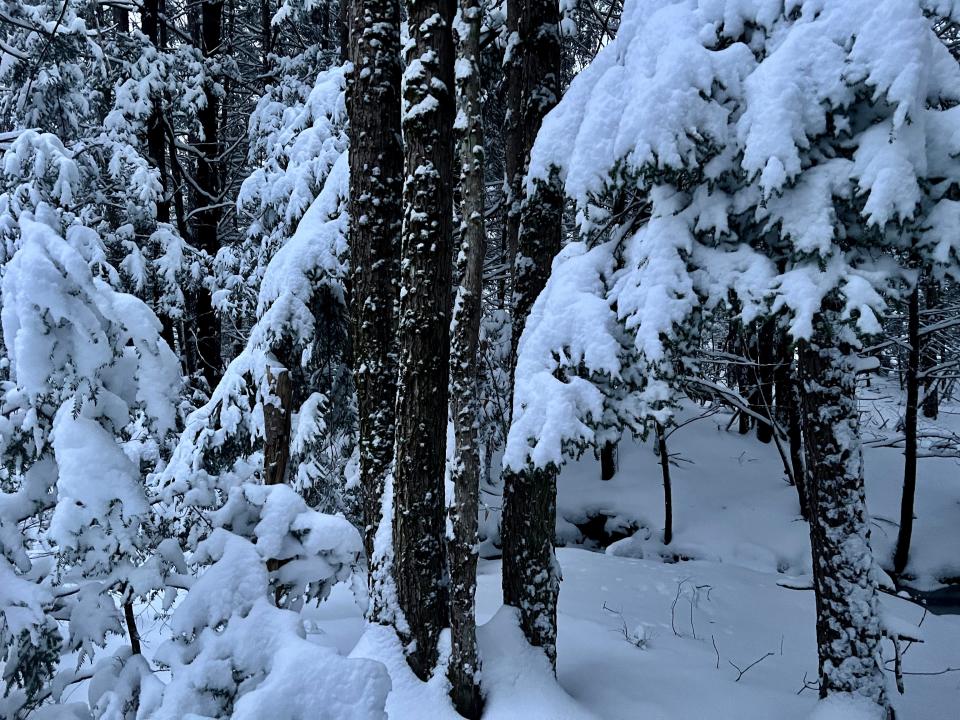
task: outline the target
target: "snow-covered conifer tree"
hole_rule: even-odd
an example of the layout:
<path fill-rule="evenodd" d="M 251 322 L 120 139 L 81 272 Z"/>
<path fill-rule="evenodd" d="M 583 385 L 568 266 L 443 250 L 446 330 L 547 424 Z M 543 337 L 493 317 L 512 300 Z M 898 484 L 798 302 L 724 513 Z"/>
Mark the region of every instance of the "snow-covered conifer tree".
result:
<path fill-rule="evenodd" d="M 821 694 L 854 693 L 871 699 L 882 716 L 888 706 L 880 658 L 881 626 L 865 504 L 854 392 L 854 354 L 859 336 L 876 332 L 884 298 L 910 289 L 917 276 L 899 261 L 907 251 L 938 272 L 955 271 L 957 260 L 957 138 L 960 68 L 933 31 L 927 11 L 946 12 L 941 2 L 852 0 L 778 2 L 627 2 L 617 36 L 575 80 L 561 104 L 546 120 L 533 152 L 528 186 L 559 171 L 567 194 L 577 203 L 581 240 L 563 248 L 520 340 L 514 415 L 505 461 L 507 468 L 546 468 L 595 442 L 608 422 L 642 432 L 651 421 L 664 421 L 679 387 L 691 371 L 688 352 L 713 310 L 735 297 L 740 320 L 780 316 L 793 338 L 807 341 L 802 360 L 812 540 L 814 562 Z M 639 197 L 628 213 L 613 217 L 607 208 L 611 195 L 626 189 Z"/>
<path fill-rule="evenodd" d="M 0 624 L 12 644 L 5 643 L 8 684 L 20 685 L 20 706 L 58 699 L 58 693 L 72 681 L 68 673 L 52 684 L 42 677 L 57 669 L 62 652 L 77 652 L 81 660 L 91 658 L 110 634 L 127 634 L 130 647 L 116 656 L 116 662 L 129 669 L 125 689 L 133 694 L 116 700 L 126 707 L 136 703 L 142 682 L 149 682 L 149 670 L 139 657 L 139 641 L 131 604 L 164 589 L 164 567 L 143 475 L 157 462 L 168 432 L 175 428 L 179 371 L 175 356 L 162 340 L 157 317 L 138 298 L 118 292 L 98 275 L 110 272 L 101 239 L 93 230 L 77 223 L 62 227 L 60 214 L 41 201 L 34 214 L 25 210 L 18 218 L 19 246 L 3 272 L 3 333 L 10 357 L 10 380 L 3 385 L 3 457 L 7 488 L 2 497 L 4 535 L 0 542 L 11 590 L 0 607 Z M 57 560 L 56 568 L 30 558 L 37 547 L 48 548 Z M 118 688 L 111 697 L 92 697 L 91 705 L 114 702 Z M 63 622 L 68 632 L 64 639 L 53 620 Z M 97 663 L 93 675 L 110 667 Z M 19 711 L 16 693 L 12 711 Z"/>

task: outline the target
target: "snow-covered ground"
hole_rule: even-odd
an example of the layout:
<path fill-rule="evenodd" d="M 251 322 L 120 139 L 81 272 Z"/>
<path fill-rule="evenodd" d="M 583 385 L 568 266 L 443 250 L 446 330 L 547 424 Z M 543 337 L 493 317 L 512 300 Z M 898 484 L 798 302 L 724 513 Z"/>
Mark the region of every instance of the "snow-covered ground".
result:
<path fill-rule="evenodd" d="M 808 717 L 815 707 L 817 690 L 803 687 L 817 676 L 813 592 L 781 587 L 782 575 L 709 560 L 674 563 L 602 555 L 582 548 L 560 548 L 557 553 L 563 573 L 559 608 L 558 685 L 553 683 L 542 659 L 526 647 L 508 613 L 501 609 L 499 561 L 481 561 L 478 595 L 481 649 L 488 662 L 484 683 L 488 697 L 487 720 L 576 720 L 592 718 L 607 720 L 798 720 Z M 387 662 L 395 686 L 386 707 L 392 720 L 453 720 L 457 717 L 448 704 L 441 681 L 423 685 L 412 677 L 394 640 L 375 629 L 363 636 L 363 622 L 349 592 L 343 586 L 315 613 L 323 632 L 316 638 L 347 653 L 361 639 L 357 654 Z M 960 665 L 960 617 L 937 616 L 904 599 L 885 594 L 882 603 L 887 615 L 919 627 L 924 642 L 911 645 L 903 655 L 906 673 L 934 673 Z M 906 695 L 893 697 L 900 717 L 915 720 L 954 720 L 957 716 L 960 672 L 937 675 L 906 675 Z M 887 646 L 884 657 L 893 657 L 892 646 Z"/>
<path fill-rule="evenodd" d="M 603 483 L 592 455 L 568 466 L 559 478 L 558 533 L 572 544 L 557 551 L 563 577 L 559 609 L 558 674 L 555 683 L 543 657 L 526 645 L 509 612 L 500 607 L 500 560 L 482 560 L 479 568 L 478 611 L 480 647 L 488 662 L 485 670 L 486 720 L 635 720 L 807 720 L 816 705 L 817 664 L 813 591 L 809 587 L 809 543 L 807 525 L 800 518 L 795 489 L 785 483 L 777 448 L 725 429 L 729 416 L 714 414 L 681 427 L 668 439 L 673 465 L 674 542 L 662 545 L 663 502 L 660 467 L 649 443 L 622 442 L 616 479 Z M 890 672 L 890 693 L 903 720 L 956 720 L 960 715 L 960 615 L 934 615 L 915 603 L 885 591 L 881 599 L 888 625 L 917 628 L 923 643 L 911 643 L 904 651 L 905 695 L 898 695 Z M 442 677 L 422 684 L 409 672 L 396 639 L 381 628 L 366 629 L 348 586 L 341 583 L 321 606 L 307 610 L 312 640 L 354 656 L 375 658 L 387 665 L 393 684 L 387 707 L 391 720 L 455 720 Z M 960 465 L 953 459 L 923 459 L 920 464 L 915 531 L 910 570 L 919 586 L 935 587 L 940 579 L 960 576 Z M 866 450 L 868 502 L 873 521 L 872 542 L 882 565 L 889 565 L 896 537 L 902 467 L 899 449 Z M 609 530 L 640 528 L 634 536 L 605 549 L 572 546 L 580 538 L 576 525 L 595 515 L 612 516 Z M 868 395 L 870 434 L 897 412 L 887 392 L 879 390 Z M 960 417 L 946 407 L 939 425 L 950 430 Z M 893 646 L 885 640 L 884 655 L 892 671 Z M 702 410 L 690 406 L 683 415 L 689 419 Z M 833 717 L 852 718 L 841 711 Z"/>
<path fill-rule="evenodd" d="M 788 588 L 809 586 L 809 529 L 800 518 L 795 489 L 785 483 L 776 447 L 724 430 L 729 417 L 717 414 L 683 426 L 669 438 L 669 451 L 678 464 L 673 467 L 674 540 L 668 548 L 661 543 L 663 504 L 660 468 L 649 443 L 622 442 L 617 475 L 613 481 L 601 482 L 597 461 L 589 456 L 567 467 L 559 479 L 558 532 L 572 542 L 579 538 L 578 524 L 597 514 L 614 517 L 608 529 L 640 528 L 635 535 L 599 552 L 579 546 L 557 550 L 563 576 L 559 604 L 558 688 L 541 661 L 524 646 L 509 613 L 500 608 L 500 561 L 480 561 L 478 599 L 481 649 L 489 661 L 483 683 L 488 696 L 486 719 L 559 720 L 566 718 L 670 720 L 791 720 L 809 717 L 816 703 L 817 691 L 806 684 L 817 680 L 813 590 Z M 904 653 L 905 695 L 898 695 L 890 673 L 890 688 L 899 717 L 914 720 L 955 720 L 960 699 L 960 672 L 944 670 L 960 668 L 960 616 L 928 614 L 920 605 L 886 592 L 881 599 L 888 622 L 899 627 L 918 626 L 923 642 L 911 644 Z M 923 459 L 920 465 L 915 532 L 910 570 L 925 587 L 933 587 L 939 578 L 960 576 L 960 468 L 954 459 Z M 348 591 L 341 587 L 316 613 L 321 642 L 367 657 L 387 658 L 395 686 L 388 707 L 391 718 L 455 718 L 438 679 L 426 686 L 412 678 L 395 645 L 374 631 L 363 636 L 363 623 Z M 868 501 L 873 520 L 873 545 L 884 566 L 892 555 L 899 509 L 902 457 L 898 449 L 867 450 Z M 893 646 L 885 640 L 884 655 L 892 671 Z M 956 418 L 947 409 L 943 424 Z M 688 407 L 687 419 L 699 411 Z"/>

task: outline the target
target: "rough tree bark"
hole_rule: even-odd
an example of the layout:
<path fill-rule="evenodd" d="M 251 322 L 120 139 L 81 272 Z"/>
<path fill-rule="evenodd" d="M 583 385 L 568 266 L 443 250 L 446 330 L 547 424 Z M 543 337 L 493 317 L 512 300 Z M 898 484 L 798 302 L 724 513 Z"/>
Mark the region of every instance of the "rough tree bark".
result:
<path fill-rule="evenodd" d="M 553 664 L 556 660 L 556 607 L 559 585 L 553 546 L 556 508 L 556 468 L 504 472 L 503 509 L 501 528 L 503 555 L 503 587 L 504 603 L 519 609 L 520 624 L 529 642 L 544 649 Z M 518 118 L 522 164 L 525 173 L 531 148 L 544 116 L 559 101 L 561 50 L 559 27 L 559 5 L 549 0 L 524 0 L 508 5 L 508 23 L 512 9 L 517 25 L 509 40 L 510 61 L 520 64 L 520 88 L 516 97 L 511 96 L 510 114 Z M 534 191 L 521 202 L 513 285 L 513 328 L 511 354 L 511 377 L 516 363 L 517 344 L 530 308 L 546 283 L 552 259 L 559 250 L 562 218 L 562 194 L 559 181 L 554 174 L 548 181 L 537 182 Z"/>
<path fill-rule="evenodd" d="M 453 0 L 407 0 L 406 6 L 410 33 L 403 82 L 404 183 L 401 281 L 398 334 L 399 358 L 395 458 L 395 501 L 393 517 L 394 573 L 399 604 L 407 624 L 401 631 L 411 669 L 424 681 L 431 675 L 438 658 L 438 636 L 449 620 L 444 574 L 444 475 L 448 403 L 452 220 L 454 88 Z"/>
<path fill-rule="evenodd" d="M 920 381 L 919 377 L 921 353 L 920 347 L 919 282 L 910 295 L 908 301 L 908 342 L 909 346 L 906 371 L 904 375 L 906 398 L 904 425 L 904 475 L 900 514 L 900 523 L 894 557 L 894 574 L 899 575 L 905 571 L 908 560 L 913 527 L 917 472 L 917 459 L 918 439 L 917 435 Z"/>
<path fill-rule="evenodd" d="M 450 615 L 452 648 L 448 674 L 451 685 L 451 697 L 458 712 L 466 718 L 479 718 L 482 710 L 479 679 L 480 661 L 476 638 L 475 596 L 476 591 L 477 537 L 480 471 L 478 374 L 479 370 L 479 335 L 481 314 L 482 273 L 486 247 L 486 234 L 484 220 L 484 160 L 481 93 L 479 68 L 480 34 L 482 11 L 479 0 L 460 0 L 458 21 L 455 25 L 459 69 L 456 79 L 459 139 L 461 242 L 457 263 L 461 281 L 455 301 L 451 326 L 450 387 L 451 413 L 454 425 L 455 451 L 451 471 L 454 499 L 451 515 L 453 537 L 448 546 L 451 590 Z"/>
<path fill-rule="evenodd" d="M 375 621 L 383 621 L 384 604 L 379 592 L 392 572 L 374 550 L 374 538 L 382 520 L 384 487 L 393 462 L 396 390 L 396 305 L 399 287 L 399 260 L 402 211 L 403 156 L 400 127 L 400 0 L 353 0 L 349 9 L 350 59 L 353 65 L 347 88 L 350 181 L 351 324 L 359 423 L 359 481 L 364 526 L 363 539 L 368 562 L 371 601 L 368 616 Z"/>
<path fill-rule="evenodd" d="M 806 450 L 811 540 L 816 601 L 820 690 L 821 698 L 833 693 L 854 693 L 864 695 L 886 710 L 888 705 L 880 656 L 881 627 L 878 592 L 869 540 L 869 520 L 866 509 L 858 421 L 855 368 L 856 354 L 844 335 L 851 331 L 841 317 L 841 305 L 836 295 L 827 298 L 814 323 L 813 336 L 802 352 L 804 441 Z"/>

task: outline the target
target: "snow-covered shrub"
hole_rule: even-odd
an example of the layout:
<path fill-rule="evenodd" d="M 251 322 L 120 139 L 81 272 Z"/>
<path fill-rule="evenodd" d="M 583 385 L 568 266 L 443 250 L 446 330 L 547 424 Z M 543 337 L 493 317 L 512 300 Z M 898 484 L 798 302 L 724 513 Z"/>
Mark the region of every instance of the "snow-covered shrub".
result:
<path fill-rule="evenodd" d="M 287 486 L 248 485 L 234 490 L 227 505 L 216 515 L 230 530 L 219 527 L 199 545 L 192 560 L 209 565 L 174 612 L 171 621 L 172 639 L 159 648 L 157 658 L 172 674 L 156 713 L 147 716 L 159 720 L 176 720 L 190 714 L 237 720 L 267 717 L 305 718 L 385 718 L 384 707 L 391 680 L 380 663 L 340 657 L 335 650 L 308 642 L 299 614 L 274 606 L 270 595 L 298 595 L 300 600 L 325 595 L 332 583 L 347 576 L 362 550 L 359 533 L 344 519 L 317 513 L 307 508 L 302 499 Z M 270 585 L 270 575 L 280 579 L 278 584 Z M 256 538 L 255 543 L 243 537 L 244 533 Z"/>

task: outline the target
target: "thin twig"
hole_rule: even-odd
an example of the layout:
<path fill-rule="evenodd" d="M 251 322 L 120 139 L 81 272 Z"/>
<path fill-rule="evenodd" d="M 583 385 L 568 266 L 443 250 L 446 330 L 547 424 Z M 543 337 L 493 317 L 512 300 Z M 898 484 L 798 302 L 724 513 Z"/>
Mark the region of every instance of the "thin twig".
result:
<path fill-rule="evenodd" d="M 745 673 L 768 657 L 776 654 L 772 652 L 767 652 L 767 653 L 749 665 L 742 669 L 731 661 L 728 660 L 728 663 L 737 670 L 739 674 L 735 681 L 738 682 L 742 678 Z"/>

